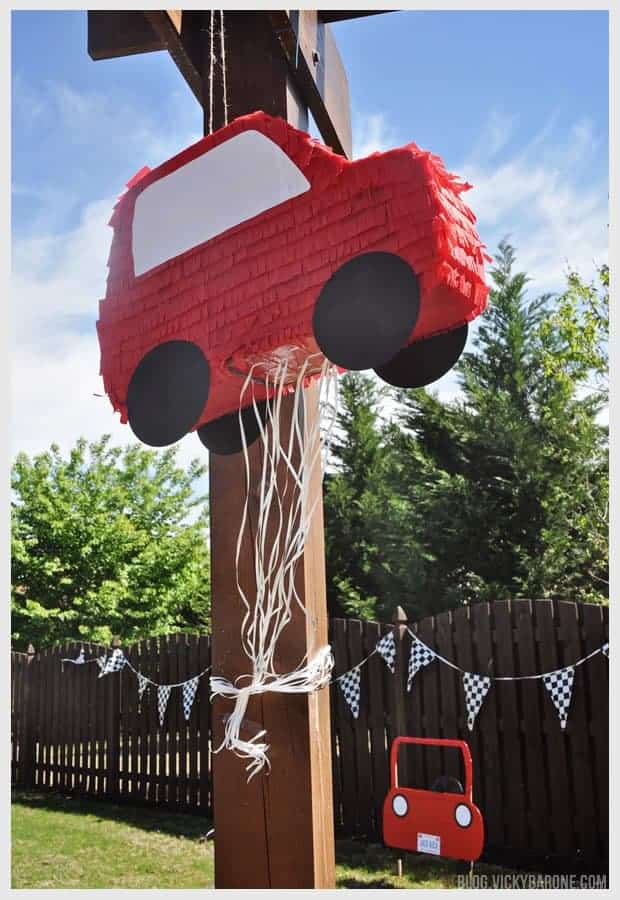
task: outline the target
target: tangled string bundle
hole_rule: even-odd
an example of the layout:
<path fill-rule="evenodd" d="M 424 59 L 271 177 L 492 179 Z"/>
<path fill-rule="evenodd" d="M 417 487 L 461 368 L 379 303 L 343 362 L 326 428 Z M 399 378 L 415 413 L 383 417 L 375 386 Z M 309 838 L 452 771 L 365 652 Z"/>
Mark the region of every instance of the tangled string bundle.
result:
<path fill-rule="evenodd" d="M 248 740 L 242 740 L 239 734 L 250 696 L 267 692 L 308 693 L 324 687 L 330 680 L 334 660 L 329 645 L 323 646 L 309 661 L 306 654 L 296 669 L 287 674 L 277 673 L 274 662 L 278 640 L 292 617 L 293 603 L 307 613 L 295 585 L 295 575 L 320 495 L 311 500 L 310 489 L 316 466 L 320 466 L 336 420 L 337 410 L 337 369 L 321 356 L 308 356 L 298 365 L 299 348 L 289 347 L 267 364 L 255 363 L 250 369 L 241 392 L 239 416 L 246 476 L 246 495 L 236 549 L 235 563 L 237 588 L 246 611 L 241 626 L 242 646 L 252 665 L 252 673 L 239 677 L 234 684 L 222 677 L 212 675 L 210 682 L 212 697 L 219 695 L 235 701 L 234 709 L 226 721 L 223 741 L 216 751 L 227 748 L 248 761 L 249 780 L 269 763 L 264 729 Z M 256 602 L 250 603 L 238 576 L 241 547 L 249 521 L 250 463 L 241 410 L 247 406 L 248 391 L 259 429 L 259 440 L 262 446 L 262 463 L 258 497 L 258 518 L 254 540 Z M 304 385 L 318 370 L 320 374 L 319 414 L 308 427 L 303 414 Z M 280 427 L 283 395 L 292 391 L 294 396 L 290 435 L 282 435 Z M 269 393 L 274 390 L 274 397 L 267 403 L 264 422 L 255 396 L 254 387 L 259 374 Z M 242 687 L 236 685 L 243 677 L 251 681 Z"/>

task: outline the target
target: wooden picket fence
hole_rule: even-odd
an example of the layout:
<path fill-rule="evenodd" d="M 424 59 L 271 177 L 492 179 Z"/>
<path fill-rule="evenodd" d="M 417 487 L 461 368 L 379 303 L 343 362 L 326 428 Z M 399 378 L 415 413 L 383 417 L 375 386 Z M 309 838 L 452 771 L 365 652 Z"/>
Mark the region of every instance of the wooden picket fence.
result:
<path fill-rule="evenodd" d="M 471 733 L 467 729 L 461 674 L 436 660 L 417 674 L 410 693 L 405 690 L 410 639 L 404 620 L 391 624 L 335 619 L 329 624 L 337 674 L 354 666 L 373 649 L 380 637 L 394 626 L 397 649 L 395 676 L 377 653 L 362 668 L 360 715 L 354 720 L 337 687 L 331 687 L 333 782 L 337 834 L 381 840 L 381 808 L 389 784 L 388 758 L 391 742 L 398 734 L 462 738 L 470 744 L 474 767 L 474 799 L 485 817 L 485 857 L 508 862 L 545 860 L 604 872 L 608 864 L 608 661 L 601 653 L 577 669 L 567 727 L 562 732 L 556 711 L 540 680 L 493 682 Z M 189 722 L 184 721 L 180 689 L 172 692 L 162 728 L 159 724 L 155 689 L 148 689 L 140 705 L 135 675 L 127 670 L 99 679 L 97 665 L 61 667 L 61 657 L 76 657 L 82 645 L 87 658 L 104 653 L 100 645 L 71 644 L 33 654 L 12 653 L 12 775 L 14 784 L 40 789 L 51 789 L 137 803 L 150 803 L 209 816 L 212 810 L 209 678 L 201 679 Z M 569 665 L 608 640 L 608 608 L 564 601 L 517 600 L 459 608 L 409 625 L 426 644 L 464 669 L 494 676 L 535 674 Z M 132 665 L 158 683 L 178 683 L 210 665 L 210 638 L 180 634 L 145 641 L 124 649 Z M 463 778 L 455 751 L 410 747 L 399 764 L 401 782 L 428 788 L 440 774 Z"/>

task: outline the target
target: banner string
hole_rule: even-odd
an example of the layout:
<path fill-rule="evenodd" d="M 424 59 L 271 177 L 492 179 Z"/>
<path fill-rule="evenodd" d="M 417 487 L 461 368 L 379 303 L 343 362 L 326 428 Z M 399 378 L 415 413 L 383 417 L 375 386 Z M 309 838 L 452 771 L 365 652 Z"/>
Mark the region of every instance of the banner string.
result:
<path fill-rule="evenodd" d="M 126 656 L 125 657 L 125 665 L 133 671 L 135 675 L 140 677 L 150 684 L 158 687 L 163 686 L 172 687 L 180 687 L 192 681 L 196 678 L 200 678 L 213 668 L 209 666 L 196 675 L 189 678 L 184 681 L 176 683 L 166 683 L 160 684 L 143 675 L 143 673 L 135 669 Z"/>
<path fill-rule="evenodd" d="M 484 675 L 479 677 L 488 677 L 492 681 L 508 681 L 531 680 L 543 679 L 547 675 L 562 671 L 570 666 L 575 667 L 581 665 L 594 656 L 604 651 L 602 646 L 592 651 L 584 657 L 573 663 L 567 664 L 546 672 L 532 675 L 518 675 L 502 676 Z M 451 668 L 464 674 L 479 674 L 470 672 L 442 656 L 430 647 L 408 628 L 407 630 L 411 637 L 418 641 L 430 650 L 436 658 L 447 665 Z"/>
<path fill-rule="evenodd" d="M 567 664 L 546 672 L 530 675 L 514 675 L 502 676 L 484 675 L 479 677 L 486 677 L 493 681 L 507 681 L 538 680 L 543 679 L 546 675 L 550 675 L 570 667 L 576 668 L 604 651 L 606 644 L 595 649 L 575 662 Z M 408 628 L 409 635 L 429 650 L 436 659 L 462 674 L 478 674 L 465 669 L 438 653 L 430 647 Z M 368 662 L 371 657 L 377 653 L 377 649 L 373 648 L 360 662 L 341 673 L 330 678 L 328 684 L 333 684 L 356 669 L 360 668 Z M 154 681 L 136 669 L 125 655 L 125 664 L 136 676 L 140 676 L 148 683 L 157 687 L 164 685 Z M 208 666 L 196 675 L 189 678 L 184 681 L 175 683 L 169 683 L 164 686 L 180 687 L 197 678 L 201 678 L 208 672 L 212 670 L 212 666 Z M 87 660 L 80 664 L 98 663 L 98 658 Z M 62 659 L 61 662 L 76 663 L 71 659 Z"/>

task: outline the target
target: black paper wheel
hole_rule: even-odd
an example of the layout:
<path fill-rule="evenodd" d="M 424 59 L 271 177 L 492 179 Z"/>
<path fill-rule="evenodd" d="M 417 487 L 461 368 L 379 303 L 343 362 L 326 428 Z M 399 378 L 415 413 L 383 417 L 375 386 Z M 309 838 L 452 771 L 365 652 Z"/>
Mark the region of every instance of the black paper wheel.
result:
<path fill-rule="evenodd" d="M 158 345 L 143 357 L 132 376 L 127 393 L 127 407 L 129 424 L 136 437 L 147 445 L 157 447 L 170 445 L 182 438 L 199 419 L 208 398 L 210 375 L 208 362 L 198 346 L 189 341 L 170 341 Z"/>
<path fill-rule="evenodd" d="M 444 375 L 455 365 L 464 349 L 467 339 L 468 327 L 466 323 L 461 327 L 452 331 L 423 340 L 417 341 L 399 351 L 394 358 L 385 364 L 375 368 L 376 373 L 386 382 L 392 386 L 406 388 L 419 388 L 434 382 Z"/>
<path fill-rule="evenodd" d="M 317 301 L 313 316 L 314 336 L 323 354 L 333 363 L 346 369 L 357 370 L 375 368 L 389 361 L 407 341 L 413 330 L 419 313 L 419 286 L 417 277 L 407 262 L 395 254 L 384 252 L 367 252 L 352 258 L 334 273 L 324 286 Z"/>
<path fill-rule="evenodd" d="M 238 412 L 234 412 L 209 422 L 197 429 L 199 439 L 210 452 L 222 455 L 231 455 L 240 452 L 242 448 L 242 442 Z M 260 432 L 253 405 L 243 409 L 241 413 L 246 439 L 247 446 L 255 441 Z M 261 401 L 256 404 L 262 421 L 265 422 L 266 412 L 266 401 Z"/>

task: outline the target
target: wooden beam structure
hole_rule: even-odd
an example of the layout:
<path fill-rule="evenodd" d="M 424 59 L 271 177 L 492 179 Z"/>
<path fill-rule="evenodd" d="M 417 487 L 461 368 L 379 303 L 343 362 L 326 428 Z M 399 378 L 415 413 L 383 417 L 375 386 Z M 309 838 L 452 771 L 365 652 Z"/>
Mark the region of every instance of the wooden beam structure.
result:
<path fill-rule="evenodd" d="M 226 749 L 214 754 L 215 888 L 333 888 L 335 879 L 329 691 L 325 689 L 313 694 L 262 694 L 251 697 L 240 735 L 246 739 L 265 728 L 272 770 L 248 781 L 244 762 Z M 228 120 L 261 108 L 307 130 L 309 108 L 325 140 L 337 152 L 351 156 L 351 133 L 347 79 L 333 35 L 323 14 L 312 11 L 224 11 L 224 23 Z M 156 10 L 137 12 L 88 13 L 88 51 L 95 60 L 166 48 L 203 109 L 204 133 L 224 125 L 225 109 L 221 66 L 210 66 L 210 26 L 219 26 L 219 12 Z M 246 493 L 243 455 L 209 455 L 212 604 L 212 671 L 232 682 L 251 673 L 251 663 L 243 652 L 240 638 L 244 609 L 239 597 L 235 566 L 236 545 Z M 315 471 L 308 506 L 318 501 L 296 576 L 296 588 L 306 613 L 294 605 L 292 619 L 280 637 L 275 658 L 277 672 L 289 672 L 327 643 L 327 621 L 321 476 Z M 251 532 L 255 534 L 258 511 L 255 487 L 261 475 L 262 449 L 258 441 L 250 447 L 249 519 Z M 249 601 L 256 596 L 253 544 L 246 532 L 240 554 L 239 575 Z M 216 697 L 212 707 L 213 748 L 220 745 L 232 702 Z M 318 415 L 318 384 L 304 391 L 304 427 L 308 433 Z M 293 396 L 283 399 L 280 427 L 284 442 L 292 427 Z M 332 20 L 360 16 L 366 13 L 328 13 Z M 288 478 L 283 465 L 276 477 Z M 285 501 L 291 505 L 293 491 L 289 489 Z"/>
<path fill-rule="evenodd" d="M 264 44 L 265 31 L 269 27 L 270 63 L 274 69 L 272 80 L 282 85 L 281 62 L 287 64 L 289 75 L 284 81 L 296 104 L 309 109 L 326 144 L 347 157 L 351 157 L 351 132 L 348 85 L 345 71 L 331 28 L 321 12 L 288 10 L 261 13 L 261 26 L 255 38 Z M 208 94 L 208 39 L 211 11 L 148 10 L 128 13 L 92 11 L 88 13 L 88 51 L 92 59 L 99 60 L 158 50 L 167 50 L 196 98 L 204 109 Z M 235 70 L 239 70 L 236 80 L 249 82 L 247 58 L 235 56 L 248 12 L 226 11 L 226 51 L 229 85 L 235 78 Z M 262 95 L 263 108 L 269 113 L 277 99 L 265 90 Z M 336 13 L 340 19 L 358 17 L 364 13 Z M 292 123 L 307 128 L 307 114 Z M 221 97 L 221 90 L 214 84 L 216 97 Z M 231 98 L 234 104 L 237 93 L 231 88 Z M 218 69 L 214 79 L 219 79 L 221 74 Z M 246 34 L 245 44 L 253 37 Z"/>

